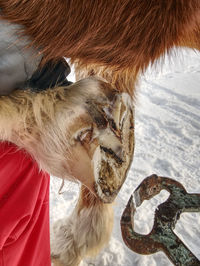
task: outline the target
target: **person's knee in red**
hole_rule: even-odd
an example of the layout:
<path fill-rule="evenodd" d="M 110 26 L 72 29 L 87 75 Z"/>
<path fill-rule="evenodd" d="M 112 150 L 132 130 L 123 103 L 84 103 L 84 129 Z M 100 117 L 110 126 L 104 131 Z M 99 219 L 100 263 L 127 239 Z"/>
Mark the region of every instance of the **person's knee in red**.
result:
<path fill-rule="evenodd" d="M 39 170 L 37 165 L 29 155 L 24 151 L 19 150 L 15 145 L 5 142 L 0 144 L 0 230 L 0 265 L 12 266 L 16 265 L 23 266 L 25 265 L 30 266 L 47 266 L 51 264 L 50 259 L 49 218 L 49 175 Z"/>

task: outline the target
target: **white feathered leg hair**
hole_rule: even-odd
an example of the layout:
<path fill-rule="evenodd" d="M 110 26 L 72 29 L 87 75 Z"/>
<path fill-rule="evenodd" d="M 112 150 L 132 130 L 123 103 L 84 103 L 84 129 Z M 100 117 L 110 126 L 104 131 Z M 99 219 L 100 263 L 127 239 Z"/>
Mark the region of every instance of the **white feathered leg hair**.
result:
<path fill-rule="evenodd" d="M 79 201 L 77 205 L 72 214 L 68 218 L 60 220 L 55 223 L 51 232 L 52 261 L 55 262 L 55 265 L 70 266 L 77 266 L 85 256 L 95 256 L 108 242 L 110 238 L 112 230 L 113 222 L 113 212 L 111 204 L 105 204 L 101 202 L 95 197 L 91 193 L 88 189 L 82 186 Z"/>

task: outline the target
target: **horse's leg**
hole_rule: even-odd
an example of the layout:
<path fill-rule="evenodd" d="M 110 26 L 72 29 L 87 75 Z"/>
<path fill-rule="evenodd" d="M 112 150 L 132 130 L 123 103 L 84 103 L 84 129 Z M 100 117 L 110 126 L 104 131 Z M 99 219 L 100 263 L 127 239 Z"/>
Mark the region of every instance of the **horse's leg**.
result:
<path fill-rule="evenodd" d="M 74 266 L 78 265 L 83 257 L 96 255 L 108 241 L 110 237 L 112 229 L 113 221 L 113 212 L 111 204 L 104 204 L 93 195 L 86 187 L 82 186 L 78 203 L 71 216 L 66 219 L 60 220 L 55 223 L 52 229 L 51 234 L 51 238 L 52 260 L 56 265 L 69 266 Z"/>
<path fill-rule="evenodd" d="M 54 225 L 51 232 L 52 261 L 57 265 L 68 266 L 77 266 L 85 256 L 89 256 L 96 255 L 109 240 L 111 233 L 113 221 L 113 213 L 111 204 L 105 204 L 94 196 L 86 187 L 82 186 L 78 203 L 72 214 L 69 218 L 57 221 Z M 134 147 L 133 125 L 133 121 L 128 123 L 128 126 L 121 130 L 123 142 L 123 149 L 128 155 L 132 154 Z M 96 73 L 95 70 L 85 70 L 76 69 L 76 78 L 79 79 L 90 75 L 90 73 L 99 74 L 102 78 L 106 78 L 111 83 L 116 86 L 117 83 L 112 79 L 115 77 L 107 73 L 100 72 Z M 123 77 L 117 85 L 122 85 L 128 89 L 130 88 L 130 83 L 124 83 L 126 82 L 131 82 Z M 126 107 L 121 103 L 119 107 L 121 114 L 125 111 Z M 110 174 L 107 183 L 110 183 L 109 179 L 112 179 Z M 114 171 L 120 172 L 119 167 Z M 131 80 L 135 82 L 135 77 Z M 113 110 L 113 116 L 116 111 Z M 122 132 L 126 132 L 124 136 Z M 114 109 L 114 106 L 111 107 Z"/>
<path fill-rule="evenodd" d="M 79 200 L 77 205 L 71 216 L 69 218 L 57 221 L 52 228 L 51 235 L 52 260 L 56 265 L 73 266 L 78 265 L 84 256 L 91 256 L 96 255 L 109 240 L 111 233 L 113 221 L 113 213 L 111 204 L 104 204 L 93 195 L 86 187 L 82 186 Z M 120 100 L 120 102 L 110 106 L 110 110 L 113 117 L 120 117 L 116 120 L 116 125 L 121 124 L 120 133 L 123 145 L 124 163 L 130 161 L 124 158 L 126 157 L 130 159 L 132 156 L 134 145 L 133 123 L 132 119 L 126 111 L 126 103 Z M 120 166 L 114 163 L 113 168 L 115 173 L 118 173 L 118 176 L 113 177 L 118 184 L 119 188 L 122 184 L 121 178 L 125 179 L 125 173 L 120 171 Z M 106 184 L 112 183 L 112 173 L 107 174 L 105 173 L 103 178 L 106 180 Z M 77 71 L 77 79 L 79 79 L 90 75 L 85 71 L 81 72 Z M 106 162 L 112 163 L 113 158 L 106 158 Z M 102 170 L 108 172 L 110 168 L 109 163 L 106 169 Z M 109 74 L 104 75 L 99 75 L 104 78 L 109 76 L 111 78 Z M 108 78 L 107 81 L 111 82 L 113 85 L 117 85 Z M 126 86 L 127 90 L 131 86 Z M 107 142 L 109 139 L 107 135 Z"/>
<path fill-rule="evenodd" d="M 68 179 L 79 180 L 91 190 L 82 189 L 81 197 L 77 206 L 71 217 L 66 220 L 67 226 L 62 225 L 62 221 L 57 223 L 56 238 L 62 236 L 61 240 L 55 243 L 56 249 L 52 248 L 53 254 L 61 256 L 62 262 L 73 266 L 79 262 L 82 257 L 97 252 L 110 237 L 111 206 L 104 204 L 113 202 L 123 183 L 130 165 L 133 153 L 133 109 L 131 99 L 127 93 L 121 93 L 113 89 L 108 83 L 96 78 L 87 78 L 65 88 L 57 88 L 36 94 L 29 91 L 15 91 L 11 96 L 0 97 L 0 139 L 10 141 L 27 150 L 39 164 L 41 168 L 56 176 Z M 96 199 L 91 193 L 95 194 L 100 200 Z M 63 251 L 62 256 L 58 252 Z"/>

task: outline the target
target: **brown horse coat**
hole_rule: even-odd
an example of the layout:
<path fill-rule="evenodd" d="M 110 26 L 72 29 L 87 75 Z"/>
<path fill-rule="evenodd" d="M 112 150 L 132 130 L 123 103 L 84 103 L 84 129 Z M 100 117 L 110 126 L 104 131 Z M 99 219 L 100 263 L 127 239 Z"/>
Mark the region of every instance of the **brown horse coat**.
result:
<path fill-rule="evenodd" d="M 152 0 L 148 1 L 144 0 L 61 0 L 54 1 L 42 0 L 0 0 L 0 7 L 4 18 L 10 21 L 24 26 L 23 34 L 32 38 L 32 43 L 44 53 L 46 60 L 58 58 L 64 56 L 75 60 L 79 59 L 81 64 L 98 64 L 120 70 L 129 69 L 130 71 L 134 68 L 137 71 L 145 68 L 166 52 L 169 52 L 172 47 L 177 46 L 185 46 L 200 49 L 200 0 Z"/>

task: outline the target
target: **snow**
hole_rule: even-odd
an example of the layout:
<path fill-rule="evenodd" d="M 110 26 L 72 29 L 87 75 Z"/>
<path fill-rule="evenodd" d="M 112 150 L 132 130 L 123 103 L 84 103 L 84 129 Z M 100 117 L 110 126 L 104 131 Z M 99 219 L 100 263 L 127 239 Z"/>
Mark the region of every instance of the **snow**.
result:
<path fill-rule="evenodd" d="M 120 218 L 128 200 L 131 194 L 144 178 L 154 173 L 176 179 L 184 185 L 188 192 L 193 192 L 200 193 L 200 112 L 200 53 L 187 49 L 175 51 L 170 58 L 166 56 L 161 68 L 160 63 L 148 69 L 141 79 L 138 89 L 136 106 L 135 137 L 136 141 L 134 158 L 133 163 L 126 181 L 121 190 L 117 198 L 115 206 L 115 222 L 112 237 L 107 247 L 94 259 L 87 259 L 82 262 L 81 266 L 122 266 L 130 266 L 134 265 L 143 266 L 165 266 L 172 265 L 164 253 L 160 252 L 155 254 L 146 256 L 137 254 L 128 249 L 122 241 L 120 227 Z M 64 193 L 58 196 L 58 191 L 61 184 L 60 180 L 52 177 L 51 184 L 50 208 L 51 216 L 51 222 L 70 214 L 76 203 L 78 196 L 79 185 L 66 182 L 63 189 Z M 195 255 L 200 259 L 200 213 L 184 213 L 181 217 L 176 226 L 175 231 Z M 151 229 L 153 225 L 153 217 L 156 206 L 167 199 L 169 193 L 163 190 L 160 194 L 149 201 L 144 202 L 140 208 L 138 208 L 135 218 L 135 230 L 140 233 L 147 234 Z"/>

